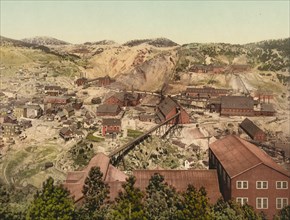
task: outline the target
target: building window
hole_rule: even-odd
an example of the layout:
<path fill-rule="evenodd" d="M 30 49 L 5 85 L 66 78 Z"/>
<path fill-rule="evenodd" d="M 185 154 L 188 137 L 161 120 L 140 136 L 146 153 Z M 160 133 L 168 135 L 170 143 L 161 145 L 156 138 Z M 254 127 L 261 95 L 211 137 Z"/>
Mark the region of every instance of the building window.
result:
<path fill-rule="evenodd" d="M 248 203 L 248 198 L 246 197 L 237 197 L 236 200 L 236 202 L 240 203 L 242 205 L 246 205 L 244 204 Z"/>
<path fill-rule="evenodd" d="M 276 189 L 288 189 L 288 182 L 286 181 L 276 181 Z"/>
<path fill-rule="evenodd" d="M 287 206 L 288 204 L 288 198 L 276 198 L 276 207 L 277 209 L 281 209 Z"/>
<path fill-rule="evenodd" d="M 259 209 L 268 209 L 268 198 L 267 198 L 260 197 L 256 198 L 256 208 Z"/>
<path fill-rule="evenodd" d="M 257 181 L 256 184 L 256 188 L 259 189 L 268 189 L 268 181 Z"/>
<path fill-rule="evenodd" d="M 236 184 L 236 188 L 239 189 L 248 189 L 248 181 L 237 181 Z"/>

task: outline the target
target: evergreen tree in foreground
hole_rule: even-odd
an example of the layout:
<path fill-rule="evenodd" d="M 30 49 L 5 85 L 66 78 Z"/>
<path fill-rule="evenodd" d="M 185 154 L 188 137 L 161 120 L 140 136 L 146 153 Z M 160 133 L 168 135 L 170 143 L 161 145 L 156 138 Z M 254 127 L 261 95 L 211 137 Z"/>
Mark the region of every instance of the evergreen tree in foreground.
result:
<path fill-rule="evenodd" d="M 134 185 L 136 181 L 136 177 L 132 176 L 130 176 L 123 185 L 123 191 L 121 191 L 116 199 L 115 203 L 112 207 L 109 214 L 108 213 L 107 219 L 122 220 L 146 220 L 144 214 L 142 201 L 143 197 L 143 194 L 140 189 L 134 187 Z"/>
<path fill-rule="evenodd" d="M 207 194 L 204 187 L 201 188 L 197 191 L 194 186 L 190 185 L 189 185 L 187 189 L 182 195 L 182 209 L 179 215 L 179 219 L 185 219 L 183 220 L 192 219 L 198 219 L 207 220 L 211 219 L 210 210 L 210 206 L 208 202 Z"/>
<path fill-rule="evenodd" d="M 280 210 L 278 218 L 275 219 L 284 220 L 289 220 L 290 218 L 290 205 L 287 206 Z"/>
<path fill-rule="evenodd" d="M 243 220 L 247 219 L 254 220 L 262 220 L 262 216 L 256 213 L 253 208 L 250 205 L 246 204 L 242 206 L 238 203 L 234 201 L 230 200 L 231 201 L 226 202 L 222 199 L 219 199 L 212 209 L 212 214 L 213 218 L 211 219 L 220 220 L 233 220 L 231 219 L 239 220 Z"/>
<path fill-rule="evenodd" d="M 69 220 L 73 219 L 74 213 L 74 205 L 73 201 L 69 196 L 69 192 L 61 186 L 55 186 L 53 178 L 49 177 L 43 184 L 42 190 L 37 192 L 32 202 L 29 206 L 27 211 L 26 218 L 28 220 L 56 220 L 54 219 L 61 220 Z"/>
<path fill-rule="evenodd" d="M 177 213 L 179 201 L 178 195 L 173 188 L 168 186 L 168 185 L 165 181 L 164 183 L 164 178 L 161 174 L 156 173 L 150 178 L 148 186 L 146 189 L 146 198 L 144 206 L 145 206 L 145 215 L 147 219 L 166 220 L 170 220 L 170 219 L 174 220 L 178 219 L 178 211 Z"/>
<path fill-rule="evenodd" d="M 83 206 L 79 211 L 79 219 L 103 219 L 106 214 L 108 208 L 105 203 L 108 198 L 109 192 L 109 187 L 103 180 L 103 175 L 99 167 L 92 167 L 87 178 L 86 177 L 85 183 L 83 187 L 84 202 Z"/>

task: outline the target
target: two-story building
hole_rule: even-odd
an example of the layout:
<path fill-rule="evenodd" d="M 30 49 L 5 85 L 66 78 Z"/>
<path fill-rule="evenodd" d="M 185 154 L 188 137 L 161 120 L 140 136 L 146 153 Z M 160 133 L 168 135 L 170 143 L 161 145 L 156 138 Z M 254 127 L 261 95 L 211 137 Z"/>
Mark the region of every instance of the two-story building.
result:
<path fill-rule="evenodd" d="M 246 203 L 254 207 L 255 210 L 259 212 L 264 212 L 270 219 L 280 210 L 289 204 L 290 195 L 289 190 L 289 172 L 284 169 L 274 161 L 263 151 L 254 145 L 234 135 L 230 135 L 216 141 L 210 145 L 209 154 L 209 169 L 217 169 L 220 188 L 222 194 L 225 200 L 234 199 L 242 205 Z"/>
<path fill-rule="evenodd" d="M 110 118 L 104 118 L 102 122 L 102 135 L 104 136 L 108 134 L 117 134 L 121 132 L 121 121 L 120 119 Z"/>

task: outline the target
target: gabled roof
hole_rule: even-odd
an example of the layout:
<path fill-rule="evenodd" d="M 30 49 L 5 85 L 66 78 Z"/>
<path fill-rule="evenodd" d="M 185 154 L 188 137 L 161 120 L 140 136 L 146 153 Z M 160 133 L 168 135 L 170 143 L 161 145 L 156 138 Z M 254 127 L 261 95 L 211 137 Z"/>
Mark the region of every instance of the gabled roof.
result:
<path fill-rule="evenodd" d="M 121 121 L 120 119 L 108 118 L 104 118 L 102 124 L 102 125 L 113 126 L 121 126 Z"/>
<path fill-rule="evenodd" d="M 179 106 L 172 98 L 168 97 L 166 97 L 158 106 L 158 108 L 164 116 L 168 115 L 172 109 L 179 107 Z"/>
<path fill-rule="evenodd" d="M 136 179 L 135 187 L 142 189 L 140 190 L 145 190 L 148 185 L 151 176 L 157 173 L 161 174 L 164 178 L 164 181 L 168 183 L 171 187 L 172 186 L 178 191 L 185 192 L 189 184 L 191 184 L 197 189 L 203 186 L 206 190 L 211 203 L 215 203 L 221 196 L 219 189 L 218 179 L 216 170 L 136 170 L 132 172 Z"/>
<path fill-rule="evenodd" d="M 87 167 L 81 171 L 78 171 L 68 172 L 67 177 L 64 183 L 63 184 L 70 192 L 76 202 L 82 199 L 83 197 L 83 192 L 82 194 L 83 187 L 85 180 L 87 177 L 91 168 L 96 166 L 100 167 L 100 170 L 103 174 L 103 181 L 109 185 L 110 189 L 110 198 L 113 199 L 118 195 L 118 192 L 121 188 L 122 183 L 124 183 L 127 177 L 122 171 L 120 171 L 114 167 L 110 164 L 110 158 L 104 154 L 103 153 L 99 153 L 91 159 Z"/>
<path fill-rule="evenodd" d="M 211 144 L 210 143 L 210 148 L 230 177 L 233 178 L 261 164 L 263 164 L 276 171 L 284 175 L 289 176 L 289 173 L 285 170 L 269 157 L 266 153 L 256 146 L 234 135 L 230 135 L 218 140 Z"/>
<path fill-rule="evenodd" d="M 262 132 L 263 132 L 260 128 L 255 125 L 252 121 L 247 118 L 240 124 L 240 126 L 252 139 L 257 133 Z"/>
<path fill-rule="evenodd" d="M 222 96 L 221 99 L 221 105 L 222 109 L 226 108 L 235 109 L 253 109 L 254 105 L 254 101 L 252 97 L 238 96 Z"/>
<path fill-rule="evenodd" d="M 105 104 L 101 105 L 97 108 L 97 113 L 117 113 L 120 108 L 118 105 L 114 105 Z"/>

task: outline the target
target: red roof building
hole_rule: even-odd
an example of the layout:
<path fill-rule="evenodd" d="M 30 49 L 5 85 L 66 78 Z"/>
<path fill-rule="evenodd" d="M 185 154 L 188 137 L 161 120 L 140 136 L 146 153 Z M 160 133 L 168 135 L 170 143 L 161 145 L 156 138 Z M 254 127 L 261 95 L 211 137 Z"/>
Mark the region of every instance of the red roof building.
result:
<path fill-rule="evenodd" d="M 70 97 L 62 96 L 46 96 L 44 99 L 44 104 L 60 105 L 65 105 L 69 103 L 70 101 Z"/>
<path fill-rule="evenodd" d="M 221 113 L 219 113 L 223 116 L 254 116 L 254 101 L 252 97 L 240 96 L 222 96 L 221 99 Z"/>
<path fill-rule="evenodd" d="M 104 118 L 102 122 L 102 135 L 104 136 L 108 134 L 117 134 L 121 132 L 121 121 L 120 119 L 110 118 Z"/>
<path fill-rule="evenodd" d="M 218 89 L 211 87 L 200 87 L 202 88 L 194 87 L 188 87 L 185 92 L 186 95 L 194 97 L 207 98 L 211 98 L 215 97 L 224 96 L 228 95 L 230 92 L 230 90 L 226 89 Z"/>
<path fill-rule="evenodd" d="M 289 173 L 275 162 L 263 151 L 254 145 L 234 135 L 230 135 L 222 139 L 216 141 L 210 145 L 209 154 L 209 169 L 217 169 L 221 193 L 226 201 L 233 198 L 242 204 L 248 203 L 249 205 L 253 206 L 255 210 L 259 212 L 263 211 L 270 218 L 285 206 L 287 206 L 290 198 L 289 188 Z"/>
<path fill-rule="evenodd" d="M 265 132 L 264 132 L 250 120 L 247 118 L 239 125 L 253 140 L 262 142 L 265 141 L 266 141 L 266 136 Z"/>
<path fill-rule="evenodd" d="M 205 187 L 206 191 L 211 203 L 215 203 L 221 196 L 219 189 L 218 183 L 218 179 L 217 174 L 215 170 L 137 170 L 132 172 L 136 179 L 135 187 L 137 187 L 144 191 L 148 184 L 151 177 L 154 173 L 158 173 L 164 176 L 166 182 L 177 190 L 177 191 L 182 192 L 186 190 L 189 184 L 193 185 L 197 190 L 201 187 Z M 83 196 L 82 191 L 85 180 L 88 175 L 91 168 L 96 166 L 100 167 L 100 170 L 103 174 L 103 181 L 109 185 L 110 189 L 110 200 L 114 200 L 122 189 L 122 184 L 126 181 L 127 175 L 110 164 L 110 158 L 103 153 L 99 153 L 94 157 L 93 157 L 86 168 L 81 171 L 68 172 L 67 177 L 63 184 L 65 188 L 69 190 L 72 197 L 74 198 L 75 202 L 81 202 Z"/>
<path fill-rule="evenodd" d="M 160 122 L 166 121 L 168 119 L 177 114 L 178 111 L 182 112 L 181 113 L 178 118 L 178 124 L 185 124 L 190 122 L 190 117 L 188 113 L 182 108 L 182 106 L 175 101 L 170 97 L 166 97 L 157 107 L 157 117 L 159 118 Z M 171 123 L 176 123 L 174 122 L 173 122 Z"/>
<path fill-rule="evenodd" d="M 135 187 L 139 188 L 144 192 L 149 183 L 151 176 L 157 173 L 163 176 L 165 182 L 169 185 L 173 187 L 179 192 L 185 192 L 189 184 L 193 185 L 197 189 L 204 187 L 210 200 L 210 203 L 214 204 L 218 199 L 222 196 L 219 190 L 218 179 L 216 170 L 136 170 L 132 172 L 136 179 Z"/>
<path fill-rule="evenodd" d="M 121 111 L 121 109 L 119 105 L 113 105 L 103 104 L 105 105 L 101 105 L 97 107 L 97 116 L 117 116 Z"/>
<path fill-rule="evenodd" d="M 99 169 L 103 174 L 103 181 L 109 185 L 110 189 L 110 199 L 113 200 L 117 197 L 118 193 L 122 188 L 122 185 L 125 181 L 127 177 L 124 173 L 116 168 L 110 164 L 110 158 L 106 156 L 106 155 L 102 153 L 98 153 L 97 155 L 93 157 L 86 168 L 81 171 L 68 172 L 67 177 L 63 184 L 64 187 L 68 189 L 75 202 L 81 202 L 83 195 L 82 191 L 85 180 L 87 177 L 91 168 L 96 166 L 101 168 Z"/>
<path fill-rule="evenodd" d="M 141 97 L 140 94 L 135 93 L 123 92 L 119 92 L 121 93 L 117 93 L 111 96 L 107 99 L 105 100 L 105 104 L 115 105 L 124 106 L 135 106 L 139 104 L 140 102 Z"/>

